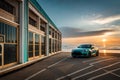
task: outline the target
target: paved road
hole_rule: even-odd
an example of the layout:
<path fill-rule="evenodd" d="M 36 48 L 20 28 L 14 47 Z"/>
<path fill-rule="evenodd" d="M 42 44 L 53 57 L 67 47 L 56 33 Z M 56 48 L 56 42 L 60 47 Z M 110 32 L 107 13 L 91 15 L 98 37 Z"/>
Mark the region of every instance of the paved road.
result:
<path fill-rule="evenodd" d="M 0 77 L 0 80 L 120 80 L 120 56 L 104 56 L 102 55 L 97 57 L 85 58 L 72 58 L 70 55 L 70 53 L 62 53 L 55 55 L 43 60 L 31 65 L 19 70 L 15 71 L 4 76 Z"/>

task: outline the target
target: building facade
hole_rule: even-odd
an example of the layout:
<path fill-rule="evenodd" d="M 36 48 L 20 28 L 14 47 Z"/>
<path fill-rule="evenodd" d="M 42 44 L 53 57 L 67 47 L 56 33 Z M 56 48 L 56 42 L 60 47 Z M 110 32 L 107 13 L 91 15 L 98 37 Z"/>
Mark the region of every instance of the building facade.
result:
<path fill-rule="evenodd" d="M 0 0 L 0 68 L 1 72 L 5 70 L 5 69 L 10 70 L 7 68 L 13 67 L 16 65 L 18 65 L 28 63 L 34 61 L 36 61 L 45 57 L 52 55 L 61 51 L 61 33 L 59 30 L 49 17 L 44 11 L 36 0 Z"/>

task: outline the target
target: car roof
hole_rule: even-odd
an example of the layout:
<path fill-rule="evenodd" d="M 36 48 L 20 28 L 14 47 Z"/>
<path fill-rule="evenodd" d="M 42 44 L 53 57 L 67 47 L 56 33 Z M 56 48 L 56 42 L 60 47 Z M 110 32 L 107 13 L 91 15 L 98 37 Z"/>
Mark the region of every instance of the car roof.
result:
<path fill-rule="evenodd" d="M 79 44 L 82 45 L 94 45 L 92 44 Z"/>

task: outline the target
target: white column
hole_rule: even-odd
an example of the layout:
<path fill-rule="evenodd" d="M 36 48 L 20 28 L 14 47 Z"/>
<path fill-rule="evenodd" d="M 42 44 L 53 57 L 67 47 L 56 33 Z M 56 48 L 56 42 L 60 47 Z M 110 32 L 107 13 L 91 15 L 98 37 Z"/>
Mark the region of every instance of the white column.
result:
<path fill-rule="evenodd" d="M 46 54 L 48 57 L 49 53 L 49 23 L 47 23 L 46 30 Z"/>
<path fill-rule="evenodd" d="M 20 29 L 20 39 L 19 37 L 20 41 L 20 47 L 19 45 L 20 49 L 19 62 L 22 63 L 24 63 L 24 1 L 21 1 L 20 4 L 20 18 L 19 16 L 20 20 L 20 27 L 19 25 Z"/>

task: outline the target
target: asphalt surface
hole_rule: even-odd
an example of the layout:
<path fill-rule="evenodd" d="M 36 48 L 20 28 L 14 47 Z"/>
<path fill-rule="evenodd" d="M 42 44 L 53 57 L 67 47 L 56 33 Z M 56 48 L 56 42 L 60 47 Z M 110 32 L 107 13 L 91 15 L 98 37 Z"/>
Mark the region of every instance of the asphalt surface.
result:
<path fill-rule="evenodd" d="M 6 75 L 0 77 L 0 80 L 120 80 L 120 56 L 110 55 L 101 55 L 97 57 L 85 58 L 72 58 L 70 54 L 70 53 L 63 52 L 58 54 L 57 54 L 46 59 L 40 61 L 31 65 L 16 71 L 10 73 Z"/>

